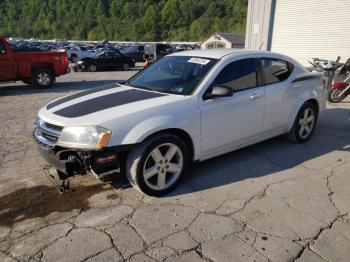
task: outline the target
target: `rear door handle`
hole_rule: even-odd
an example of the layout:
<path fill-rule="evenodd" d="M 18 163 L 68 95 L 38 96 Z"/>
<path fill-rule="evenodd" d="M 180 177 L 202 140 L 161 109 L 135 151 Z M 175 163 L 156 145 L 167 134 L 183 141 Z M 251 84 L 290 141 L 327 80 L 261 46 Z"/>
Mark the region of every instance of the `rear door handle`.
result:
<path fill-rule="evenodd" d="M 262 95 L 264 94 L 254 94 L 250 96 L 249 99 L 253 100 L 258 99 L 264 96 Z"/>

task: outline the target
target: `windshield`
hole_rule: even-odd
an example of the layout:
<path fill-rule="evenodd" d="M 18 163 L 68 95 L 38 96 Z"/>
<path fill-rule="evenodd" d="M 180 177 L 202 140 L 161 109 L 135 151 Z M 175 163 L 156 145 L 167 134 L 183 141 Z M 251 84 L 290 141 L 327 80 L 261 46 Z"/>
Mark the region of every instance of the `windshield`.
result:
<path fill-rule="evenodd" d="M 89 57 L 93 58 L 97 58 L 103 54 L 102 52 L 97 52 L 93 54 Z"/>
<path fill-rule="evenodd" d="M 129 46 L 131 47 L 126 47 L 121 49 L 122 52 L 136 52 L 138 47 L 136 46 Z"/>
<path fill-rule="evenodd" d="M 166 56 L 161 59 L 130 79 L 127 83 L 128 85 L 141 88 L 150 89 L 161 92 L 183 95 L 190 95 L 217 61 L 216 59 L 185 56 Z"/>

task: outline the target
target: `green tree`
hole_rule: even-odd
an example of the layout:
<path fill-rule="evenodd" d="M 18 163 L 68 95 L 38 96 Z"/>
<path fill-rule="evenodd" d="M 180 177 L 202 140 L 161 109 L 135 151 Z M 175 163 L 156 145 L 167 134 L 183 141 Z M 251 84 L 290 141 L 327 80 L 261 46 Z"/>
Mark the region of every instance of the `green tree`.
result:
<path fill-rule="evenodd" d="M 246 21 L 247 0 L 117 0 L 0 0 L 0 34 L 25 38 L 58 38 L 99 40 L 103 39 L 140 41 L 145 40 L 150 41 L 187 40 L 199 41 L 203 40 L 211 34 L 218 31 L 237 33 L 244 33 Z"/>

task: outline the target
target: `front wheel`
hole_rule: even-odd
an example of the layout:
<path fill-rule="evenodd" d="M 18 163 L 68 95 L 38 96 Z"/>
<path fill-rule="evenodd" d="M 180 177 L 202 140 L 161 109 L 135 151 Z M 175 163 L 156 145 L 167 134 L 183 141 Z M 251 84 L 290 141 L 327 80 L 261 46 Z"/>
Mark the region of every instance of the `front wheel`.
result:
<path fill-rule="evenodd" d="M 129 182 L 139 190 L 147 195 L 160 196 L 172 191 L 179 183 L 189 165 L 189 156 L 187 147 L 181 139 L 173 134 L 164 133 L 155 136 L 134 147 L 129 154 L 126 163 L 126 172 Z"/>
<path fill-rule="evenodd" d="M 33 72 L 32 76 L 31 81 L 34 87 L 42 88 L 46 88 L 50 87 L 54 84 L 55 78 L 51 70 L 43 68 L 44 69 L 38 69 Z"/>
<path fill-rule="evenodd" d="M 90 66 L 89 64 L 88 70 L 89 68 L 89 72 L 96 72 L 97 70 L 97 66 L 93 64 L 91 64 Z"/>
<path fill-rule="evenodd" d="M 338 103 L 345 99 L 347 95 L 345 94 L 346 95 L 341 95 L 341 94 L 344 90 L 344 88 L 335 88 L 337 89 L 332 89 L 328 94 L 328 101 L 332 103 Z"/>
<path fill-rule="evenodd" d="M 123 64 L 123 66 L 122 67 L 124 71 L 126 71 L 130 69 L 130 65 L 128 64 Z"/>
<path fill-rule="evenodd" d="M 315 129 L 317 121 L 317 110 L 314 104 L 309 102 L 306 102 L 301 108 L 298 113 L 291 130 L 287 135 L 287 138 L 292 141 L 296 143 L 303 143 L 310 139 Z"/>

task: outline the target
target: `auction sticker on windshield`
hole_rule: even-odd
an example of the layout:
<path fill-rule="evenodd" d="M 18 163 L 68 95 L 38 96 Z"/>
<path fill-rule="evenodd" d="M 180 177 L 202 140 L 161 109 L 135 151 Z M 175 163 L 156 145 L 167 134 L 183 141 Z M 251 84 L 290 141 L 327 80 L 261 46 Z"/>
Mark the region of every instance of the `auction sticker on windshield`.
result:
<path fill-rule="evenodd" d="M 186 62 L 194 63 L 198 64 L 205 65 L 210 62 L 210 60 L 201 58 L 192 58 L 190 59 Z"/>

